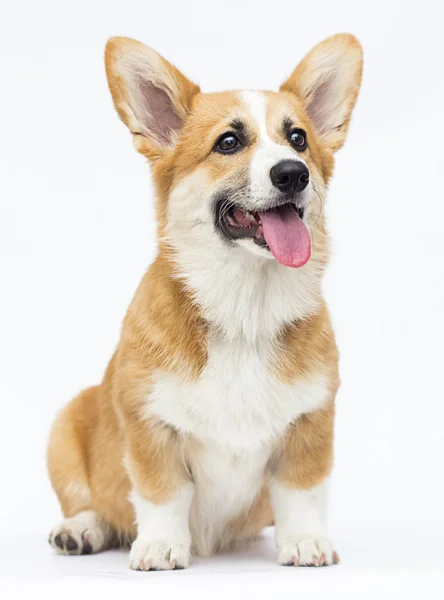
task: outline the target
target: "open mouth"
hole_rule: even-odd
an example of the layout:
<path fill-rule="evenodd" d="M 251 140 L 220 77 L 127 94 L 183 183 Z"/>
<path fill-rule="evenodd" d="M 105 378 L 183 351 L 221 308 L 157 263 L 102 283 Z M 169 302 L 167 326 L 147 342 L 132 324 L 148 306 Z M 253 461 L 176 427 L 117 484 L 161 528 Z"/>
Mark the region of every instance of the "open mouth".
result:
<path fill-rule="evenodd" d="M 274 256 L 282 265 L 293 267 L 299 267 L 304 265 L 310 257 L 311 251 L 311 239 L 303 221 L 304 209 L 298 207 L 293 203 L 287 203 L 265 211 L 250 212 L 239 206 L 233 205 L 227 207 L 226 201 L 219 201 L 216 210 L 216 223 L 221 232 L 229 239 L 251 239 L 255 244 L 271 251 Z"/>

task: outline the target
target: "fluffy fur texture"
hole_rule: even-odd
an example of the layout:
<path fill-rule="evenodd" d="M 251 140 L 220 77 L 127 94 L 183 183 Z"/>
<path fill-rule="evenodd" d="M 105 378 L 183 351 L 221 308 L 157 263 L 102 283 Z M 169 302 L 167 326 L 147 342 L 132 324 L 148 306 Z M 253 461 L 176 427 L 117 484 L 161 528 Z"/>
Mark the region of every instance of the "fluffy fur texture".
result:
<path fill-rule="evenodd" d="M 125 316 L 120 342 L 100 385 L 84 391 L 61 411 L 54 424 L 48 450 L 49 473 L 66 519 L 50 533 L 50 542 L 57 551 L 67 554 L 91 553 L 131 541 L 130 566 L 138 570 L 187 568 L 192 553 L 207 556 L 226 546 L 257 534 L 263 527 L 275 521 L 279 563 L 297 565 L 329 565 L 339 560 L 325 526 L 326 486 L 332 466 L 334 400 L 338 385 L 338 356 L 328 314 L 321 295 L 321 281 L 328 257 L 328 241 L 323 212 L 327 187 L 333 168 L 333 152 L 342 146 L 361 81 L 362 51 L 354 36 L 342 34 L 328 39 L 312 50 L 280 88 L 279 92 L 230 92 L 205 94 L 157 53 L 132 39 L 112 38 L 106 48 L 106 71 L 116 110 L 133 135 L 135 147 L 150 160 L 156 188 L 159 252 L 143 279 Z M 220 197 L 251 212 L 266 210 L 280 198 L 270 178 L 270 169 L 282 160 L 300 161 L 309 169 L 310 181 L 298 198 L 311 239 L 311 259 L 297 270 L 281 265 L 266 247 L 249 238 L 227 239 L 220 231 L 216 207 Z M 221 134 L 241 129 L 242 149 L 234 154 L 219 153 L 215 145 Z M 304 131 L 309 145 L 300 152 L 291 145 L 285 130 L 291 126 Z"/>

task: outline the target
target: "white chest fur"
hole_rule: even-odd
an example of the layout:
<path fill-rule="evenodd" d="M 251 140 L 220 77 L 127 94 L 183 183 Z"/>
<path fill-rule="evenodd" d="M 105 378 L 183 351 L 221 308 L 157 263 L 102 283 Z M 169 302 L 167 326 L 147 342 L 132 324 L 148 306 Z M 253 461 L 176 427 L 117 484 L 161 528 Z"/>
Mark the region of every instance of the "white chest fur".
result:
<path fill-rule="evenodd" d="M 327 377 L 320 373 L 315 373 L 309 378 L 295 380 L 291 385 L 283 383 L 271 374 L 270 365 L 272 346 L 269 340 L 248 341 L 244 338 L 228 341 L 214 332 L 208 340 L 208 363 L 197 381 L 188 382 L 177 376 L 160 372 L 155 375 L 153 388 L 147 403 L 146 410 L 157 415 L 181 432 L 195 436 L 204 445 L 199 465 L 192 465 L 195 482 L 194 522 L 193 533 L 203 552 L 210 551 L 212 540 L 217 539 L 226 523 L 242 510 L 248 507 L 260 490 L 265 466 L 271 454 L 274 443 L 285 431 L 289 424 L 302 414 L 314 410 L 323 404 L 327 395 Z"/>
<path fill-rule="evenodd" d="M 271 372 L 272 345 L 269 339 L 250 341 L 243 338 L 227 340 L 215 333 L 210 335 L 208 346 L 208 362 L 197 381 L 189 382 L 173 374 L 157 373 L 154 378 L 154 385 L 147 404 L 147 410 L 157 415 L 180 431 L 191 434 L 203 441 L 215 442 L 221 446 L 235 450 L 250 450 L 272 442 L 283 433 L 288 424 L 302 414 L 316 409 L 324 402 L 327 391 L 327 378 L 320 373 L 313 373 L 310 378 L 297 379 L 290 385 L 279 381 Z"/>

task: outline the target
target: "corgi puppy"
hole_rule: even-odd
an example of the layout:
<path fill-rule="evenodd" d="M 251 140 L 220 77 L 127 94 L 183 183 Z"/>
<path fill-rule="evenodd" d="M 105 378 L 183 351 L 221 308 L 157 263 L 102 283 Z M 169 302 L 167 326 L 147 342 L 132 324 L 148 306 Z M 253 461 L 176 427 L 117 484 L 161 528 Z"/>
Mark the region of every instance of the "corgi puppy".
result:
<path fill-rule="evenodd" d="M 328 240 L 323 209 L 336 151 L 343 145 L 361 82 L 362 50 L 354 36 L 342 33 L 321 42 L 302 61 L 278 91 L 234 91 L 206 94 L 155 51 L 132 39 L 112 38 L 106 46 L 106 72 L 116 111 L 131 132 L 135 148 L 150 161 L 156 192 L 159 253 L 141 281 L 124 320 L 120 341 L 100 385 L 85 390 L 61 411 L 53 426 L 48 449 L 48 468 L 65 519 L 50 532 L 49 542 L 59 554 L 92 554 L 130 542 L 130 567 L 139 571 L 187 568 L 192 555 L 209 556 L 234 543 L 250 538 L 274 522 L 278 562 L 283 565 L 332 565 L 340 560 L 325 524 L 327 486 L 332 463 L 335 394 L 338 388 L 338 355 L 327 309 L 321 295 L 321 282 L 328 258 Z"/>

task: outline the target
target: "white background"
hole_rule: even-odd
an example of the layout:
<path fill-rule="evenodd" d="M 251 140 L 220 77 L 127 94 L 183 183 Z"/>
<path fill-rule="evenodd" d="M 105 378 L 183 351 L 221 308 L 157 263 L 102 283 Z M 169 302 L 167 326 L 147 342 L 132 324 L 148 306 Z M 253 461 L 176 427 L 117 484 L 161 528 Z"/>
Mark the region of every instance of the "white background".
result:
<path fill-rule="evenodd" d="M 0 441 L 1 470 L 0 517 L 0 572 L 5 598 L 70 597 L 155 592 L 155 596 L 270 597 L 279 593 L 312 597 L 368 598 L 402 592 L 404 598 L 427 592 L 438 599 L 444 588 L 443 517 L 444 400 L 443 385 L 444 295 L 444 116 L 442 9 L 439 2 L 329 0 L 321 1 L 118 1 L 2 0 L 0 7 Z M 277 568 L 271 536 L 244 553 L 196 562 L 188 572 L 149 575 L 129 573 L 122 551 L 91 557 L 53 557 L 45 536 L 61 515 L 45 471 L 45 445 L 53 414 L 84 386 L 98 382 L 119 336 L 120 323 L 135 288 L 155 252 L 152 192 L 148 167 L 134 150 L 128 133 L 113 110 L 104 74 L 103 51 L 108 36 L 132 36 L 154 47 L 208 91 L 230 88 L 276 88 L 317 41 L 342 30 L 356 34 L 365 48 L 365 65 L 363 86 L 345 148 L 340 152 L 327 206 L 335 254 L 324 284 L 341 352 L 342 387 L 338 399 L 336 459 L 332 490 L 331 523 L 343 561 L 340 567 L 318 570 Z"/>

